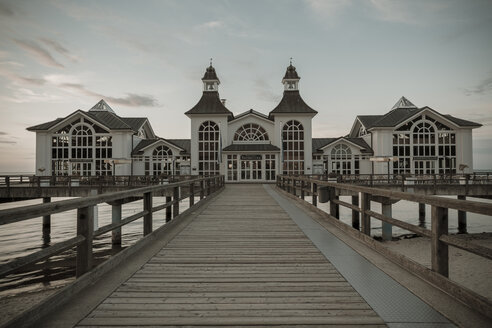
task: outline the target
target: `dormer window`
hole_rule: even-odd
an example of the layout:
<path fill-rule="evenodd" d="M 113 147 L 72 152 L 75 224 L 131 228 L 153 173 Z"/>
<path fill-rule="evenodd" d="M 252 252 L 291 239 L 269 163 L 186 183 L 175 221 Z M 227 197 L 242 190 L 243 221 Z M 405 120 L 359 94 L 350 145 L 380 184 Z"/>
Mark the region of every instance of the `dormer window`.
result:
<path fill-rule="evenodd" d="M 140 128 L 138 132 L 138 135 L 137 136 L 143 139 L 147 138 L 146 137 L 146 134 L 144 129 L 142 128 Z"/>

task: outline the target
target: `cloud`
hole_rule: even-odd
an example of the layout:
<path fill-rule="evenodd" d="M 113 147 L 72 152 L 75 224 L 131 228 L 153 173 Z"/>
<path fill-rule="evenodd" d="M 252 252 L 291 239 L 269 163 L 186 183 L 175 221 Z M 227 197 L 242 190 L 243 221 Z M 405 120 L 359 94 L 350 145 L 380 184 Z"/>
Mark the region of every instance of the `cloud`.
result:
<path fill-rule="evenodd" d="M 18 143 L 14 140 L 10 140 L 14 138 L 10 136 L 9 135 L 9 134 L 3 131 L 0 131 L 0 136 L 8 136 L 6 137 L 0 137 L 0 144 L 15 144 Z"/>
<path fill-rule="evenodd" d="M 0 75 L 5 77 L 9 79 L 10 81 L 23 84 L 40 85 L 46 84 L 46 80 L 42 78 L 28 77 L 20 75 L 9 70 L 4 68 L 0 65 Z"/>
<path fill-rule="evenodd" d="M 149 95 L 141 95 L 133 93 L 126 93 L 126 97 L 116 97 L 106 96 L 88 89 L 84 85 L 77 83 L 63 83 L 58 86 L 72 89 L 82 93 L 86 95 L 98 98 L 102 98 L 113 104 L 135 107 L 142 106 L 150 107 L 154 107 L 158 106 L 158 102 L 153 96 Z"/>
<path fill-rule="evenodd" d="M 8 135 L 8 133 L 1 131 L 0 130 L 0 135 Z"/>
<path fill-rule="evenodd" d="M 277 103 L 281 100 L 281 95 L 272 91 L 272 88 L 265 78 L 258 78 L 255 80 L 255 84 L 256 94 L 259 99 L 262 100 L 270 102 Z"/>
<path fill-rule="evenodd" d="M 10 140 L 5 140 L 1 138 L 0 139 L 0 144 L 15 144 L 18 142 Z"/>
<path fill-rule="evenodd" d="M 492 75 L 482 81 L 476 86 L 472 89 L 465 89 L 465 93 L 468 97 L 469 96 L 473 94 L 479 94 L 479 95 L 488 93 L 492 91 Z"/>
<path fill-rule="evenodd" d="M 47 38 L 40 38 L 41 41 L 45 44 L 51 48 L 64 56 L 73 62 L 77 62 L 79 61 L 77 57 L 72 54 L 64 47 L 61 44 L 54 40 Z"/>
<path fill-rule="evenodd" d="M 15 14 L 12 8 L 10 7 L 5 3 L 0 2 L 0 16 L 6 16 L 11 17 Z"/>
<path fill-rule="evenodd" d="M 198 28 L 206 28 L 211 29 L 220 28 L 224 26 L 224 23 L 220 21 L 211 21 L 204 23 L 198 26 Z"/>
<path fill-rule="evenodd" d="M 42 64 L 48 66 L 60 68 L 66 67 L 60 63 L 56 60 L 53 57 L 49 52 L 36 43 L 32 41 L 28 41 L 24 40 L 14 39 L 13 41 L 20 47 L 29 53 L 35 58 Z"/>

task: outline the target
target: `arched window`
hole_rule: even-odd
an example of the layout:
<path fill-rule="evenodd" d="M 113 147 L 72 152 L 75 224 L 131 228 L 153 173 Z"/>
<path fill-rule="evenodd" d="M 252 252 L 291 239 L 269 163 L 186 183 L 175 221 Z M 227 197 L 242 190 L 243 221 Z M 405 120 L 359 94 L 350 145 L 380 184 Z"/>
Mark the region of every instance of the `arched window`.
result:
<path fill-rule="evenodd" d="M 112 137 L 107 130 L 84 118 L 79 118 L 59 129 L 52 134 L 52 175 L 78 175 L 82 176 L 99 175 L 110 175 L 113 173 L 111 160 L 112 158 Z"/>
<path fill-rule="evenodd" d="M 350 149 L 351 148 L 344 144 L 338 144 L 332 149 L 331 154 L 331 168 L 332 172 L 343 174 L 351 174 L 352 164 L 352 153 Z"/>
<path fill-rule="evenodd" d="M 264 128 L 257 124 L 250 123 L 242 126 L 237 130 L 234 136 L 234 141 L 243 141 L 247 142 L 264 141 L 269 141 L 268 135 Z"/>
<path fill-rule="evenodd" d="M 198 137 L 198 156 L 199 174 L 205 176 L 210 175 L 214 175 L 219 173 L 219 162 L 218 158 L 219 148 L 219 140 L 220 136 L 219 127 L 215 122 L 211 121 L 206 121 L 199 126 Z"/>
<path fill-rule="evenodd" d="M 447 125 L 433 118 L 426 115 L 421 115 L 406 123 L 397 129 L 398 133 L 393 133 L 393 155 L 399 158 L 393 164 L 393 174 L 411 173 L 413 167 L 413 173 L 418 174 L 432 174 L 437 172 L 442 173 L 456 173 L 456 139 L 455 132 Z"/>
<path fill-rule="evenodd" d="M 173 160 L 172 155 L 172 150 L 166 146 L 162 145 L 155 148 L 152 155 L 152 161 L 153 175 L 161 175 L 159 174 L 169 175 L 173 174 L 172 170 Z"/>
<path fill-rule="evenodd" d="M 283 126 L 282 133 L 283 167 L 283 174 L 304 174 L 304 130 L 302 124 L 295 120 L 290 120 Z"/>

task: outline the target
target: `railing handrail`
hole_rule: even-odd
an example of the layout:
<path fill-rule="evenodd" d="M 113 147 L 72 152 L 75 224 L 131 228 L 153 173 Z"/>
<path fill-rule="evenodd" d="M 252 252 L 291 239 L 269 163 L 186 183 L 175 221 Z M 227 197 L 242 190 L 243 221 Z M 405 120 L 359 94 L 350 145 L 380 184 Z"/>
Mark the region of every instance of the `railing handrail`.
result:
<path fill-rule="evenodd" d="M 151 192 L 160 191 L 173 188 L 177 186 L 187 185 L 201 181 L 205 181 L 216 178 L 218 176 L 211 176 L 209 177 L 204 177 L 161 185 L 155 185 L 127 190 L 102 194 L 81 198 L 65 200 L 10 209 L 0 210 L 0 225 L 21 221 L 37 217 L 58 213 L 83 207 L 92 206 L 102 203 L 114 201 L 120 199 L 138 195 L 139 196 L 147 192 Z"/>
<path fill-rule="evenodd" d="M 489 215 L 492 213 L 492 204 L 474 201 L 453 199 L 428 195 L 423 195 L 405 192 L 387 190 L 372 187 L 360 186 L 349 184 L 330 182 L 322 180 L 308 178 L 297 176 L 280 175 L 280 177 L 301 180 L 305 182 L 315 183 L 319 186 L 333 187 L 354 192 L 371 193 L 372 195 L 409 201 L 422 203 L 433 206 L 445 207 L 462 211 L 470 212 L 478 214 Z"/>

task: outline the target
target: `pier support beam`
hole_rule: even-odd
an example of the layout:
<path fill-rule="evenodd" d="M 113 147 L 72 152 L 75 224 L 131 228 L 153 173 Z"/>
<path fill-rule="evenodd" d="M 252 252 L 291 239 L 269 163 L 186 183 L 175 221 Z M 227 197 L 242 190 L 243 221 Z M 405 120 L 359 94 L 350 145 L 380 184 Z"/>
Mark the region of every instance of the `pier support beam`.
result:
<path fill-rule="evenodd" d="M 148 192 L 143 194 L 144 211 L 147 211 L 148 213 L 144 215 L 143 230 L 143 236 L 147 235 L 151 233 L 153 229 L 152 224 L 153 226 L 152 212 L 153 204 L 152 206 L 153 198 L 152 192 Z"/>
<path fill-rule="evenodd" d="M 423 228 L 425 228 L 426 213 L 425 208 L 425 204 L 423 203 L 419 203 L 419 226 Z"/>
<path fill-rule="evenodd" d="M 362 233 L 363 233 L 369 236 L 371 235 L 371 219 L 370 215 L 366 214 L 366 211 L 371 209 L 371 195 L 367 193 L 361 193 L 361 223 Z"/>
<path fill-rule="evenodd" d="M 48 244 L 50 243 L 51 223 L 51 215 L 44 215 L 43 218 L 42 224 L 43 242 L 44 244 Z M 43 203 L 50 203 L 51 201 L 51 197 L 43 197 Z"/>
<path fill-rule="evenodd" d="M 165 213 L 166 213 L 165 219 L 166 217 L 166 223 L 170 221 L 171 221 L 172 217 L 172 205 L 166 207 Z M 170 203 L 172 201 L 172 197 L 170 196 L 166 196 L 166 203 Z"/>
<path fill-rule="evenodd" d="M 458 233 L 462 234 L 466 234 L 467 232 L 467 212 L 458 210 Z M 459 195 L 457 196 L 458 200 L 466 200 L 466 196 L 464 195 Z"/>
<path fill-rule="evenodd" d="M 329 188 L 328 193 L 329 191 L 330 197 L 329 195 L 330 203 L 330 215 L 337 219 L 339 219 L 340 215 L 339 214 L 339 204 L 338 204 L 333 201 L 337 201 L 339 200 L 339 196 L 337 196 L 335 188 Z"/>
<path fill-rule="evenodd" d="M 352 227 L 355 229 L 359 230 L 360 226 L 360 215 L 358 211 L 354 210 L 352 210 Z M 359 204 L 359 196 L 357 195 L 352 195 L 352 205 L 358 206 Z"/>
<path fill-rule="evenodd" d="M 383 221 L 382 224 L 382 237 L 384 241 L 391 241 L 392 239 L 392 225 L 388 223 Z M 383 215 L 391 218 L 392 216 L 392 206 L 390 202 L 386 203 L 382 203 L 382 213 Z"/>
<path fill-rule="evenodd" d="M 173 202 L 174 200 L 173 209 L 173 218 L 177 217 L 179 214 L 179 197 L 180 191 L 178 186 L 173 188 Z M 210 193 L 210 180 L 207 180 L 207 197 Z"/>
<path fill-rule="evenodd" d="M 122 229 L 123 228 L 119 227 L 113 230 L 112 231 L 112 244 L 113 248 L 117 248 L 121 247 L 122 237 L 122 232 L 121 234 Z M 117 205 L 112 205 L 112 224 L 119 223 L 121 222 L 122 214 L 122 205 L 120 204 L 115 204 Z"/>

